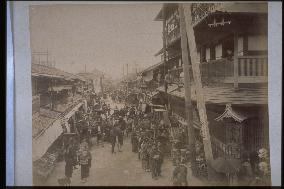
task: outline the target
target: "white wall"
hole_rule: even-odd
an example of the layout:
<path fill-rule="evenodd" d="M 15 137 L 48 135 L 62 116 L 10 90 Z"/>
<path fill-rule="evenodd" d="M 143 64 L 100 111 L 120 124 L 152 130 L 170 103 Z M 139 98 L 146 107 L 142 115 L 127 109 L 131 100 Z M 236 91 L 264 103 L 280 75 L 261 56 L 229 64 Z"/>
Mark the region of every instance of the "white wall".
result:
<path fill-rule="evenodd" d="M 255 51 L 267 50 L 267 36 L 263 35 L 255 35 L 253 36 L 248 36 L 248 50 Z"/>
<path fill-rule="evenodd" d="M 210 48 L 206 48 L 206 61 L 209 61 L 210 59 Z"/>
<path fill-rule="evenodd" d="M 243 54 L 243 37 L 239 37 L 238 40 L 238 55 L 242 56 Z"/>
<path fill-rule="evenodd" d="M 215 46 L 215 51 L 216 59 L 218 59 L 222 58 L 222 44 L 219 44 Z"/>

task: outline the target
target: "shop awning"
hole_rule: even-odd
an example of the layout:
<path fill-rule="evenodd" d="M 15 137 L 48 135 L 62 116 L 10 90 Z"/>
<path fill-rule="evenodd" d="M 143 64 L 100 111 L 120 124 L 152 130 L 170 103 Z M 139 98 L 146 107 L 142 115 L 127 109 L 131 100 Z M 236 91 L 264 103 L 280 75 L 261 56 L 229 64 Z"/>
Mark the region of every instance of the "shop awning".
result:
<path fill-rule="evenodd" d="M 201 129 L 201 124 L 199 118 L 198 113 L 195 109 L 193 112 L 193 126 L 197 129 Z M 178 120 L 180 124 L 185 125 L 187 125 L 186 121 L 183 117 L 179 116 L 176 114 L 174 114 L 177 119 Z"/>
<path fill-rule="evenodd" d="M 174 91 L 179 88 L 179 86 L 175 84 L 169 84 L 168 86 L 167 93 L 170 93 Z M 162 92 L 165 92 L 165 86 L 164 85 L 159 87 L 155 90 Z"/>
<path fill-rule="evenodd" d="M 64 90 L 71 90 L 72 88 L 72 86 L 70 85 L 64 85 L 60 86 L 55 86 L 51 88 L 50 86 L 48 90 L 51 91 L 56 91 L 56 92 Z"/>
<path fill-rule="evenodd" d="M 168 110 L 162 109 L 153 109 L 154 111 L 159 112 L 166 112 Z"/>
<path fill-rule="evenodd" d="M 151 98 L 157 95 L 158 93 L 159 95 L 159 91 L 155 91 L 153 92 L 149 93 L 151 94 L 146 94 L 151 97 Z"/>

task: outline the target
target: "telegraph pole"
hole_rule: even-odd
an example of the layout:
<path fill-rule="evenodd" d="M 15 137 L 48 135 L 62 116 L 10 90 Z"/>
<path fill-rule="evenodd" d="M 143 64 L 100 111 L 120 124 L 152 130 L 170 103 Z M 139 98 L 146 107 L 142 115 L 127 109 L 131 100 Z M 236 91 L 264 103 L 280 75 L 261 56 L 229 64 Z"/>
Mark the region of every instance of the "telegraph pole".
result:
<path fill-rule="evenodd" d="M 127 75 L 128 77 L 128 64 L 126 64 L 127 72 L 126 76 Z"/>
<path fill-rule="evenodd" d="M 190 55 L 193 74 L 193 80 L 194 78 L 196 96 L 197 106 L 199 114 L 201 125 L 201 127 L 203 142 L 204 149 L 207 165 L 210 164 L 211 160 L 213 160 L 212 148 L 211 143 L 208 125 L 206 109 L 204 95 L 205 97 L 205 95 L 203 91 L 201 80 L 200 68 L 198 62 L 197 48 L 196 48 L 194 31 L 191 22 L 192 21 L 191 8 L 192 3 L 188 3 L 186 4 L 182 4 L 183 9 L 185 18 L 185 26 L 188 39 L 188 43 Z M 209 166 L 207 166 L 208 173 L 208 177 L 210 180 L 211 176 L 211 172 Z"/>
<path fill-rule="evenodd" d="M 126 75 L 126 93 L 128 96 L 128 64 L 126 64 L 127 71 L 126 69 L 127 72 Z"/>
<path fill-rule="evenodd" d="M 193 117 L 191 99 L 191 85 L 189 68 L 190 64 L 189 59 L 189 55 L 187 45 L 187 38 L 185 24 L 184 12 L 183 11 L 182 4 L 179 4 L 180 25 L 181 42 L 182 56 L 183 66 L 184 78 L 185 98 L 185 109 L 187 126 L 188 140 L 188 144 L 190 148 L 191 156 L 191 166 L 194 174 L 195 172 L 196 174 L 196 165 L 195 146 L 195 135 L 193 125 Z"/>
<path fill-rule="evenodd" d="M 100 81 L 101 91 L 103 95 L 103 76 L 100 77 Z"/>

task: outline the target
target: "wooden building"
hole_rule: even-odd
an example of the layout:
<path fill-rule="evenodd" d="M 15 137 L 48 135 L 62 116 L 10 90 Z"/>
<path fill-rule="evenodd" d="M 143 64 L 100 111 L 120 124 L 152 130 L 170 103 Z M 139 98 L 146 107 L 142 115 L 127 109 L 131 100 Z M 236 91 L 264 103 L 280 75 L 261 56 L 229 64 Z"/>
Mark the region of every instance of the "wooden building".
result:
<path fill-rule="evenodd" d="M 194 26 L 194 31 L 201 73 L 201 77 L 206 104 L 207 114 L 214 158 L 221 156 L 228 155 L 237 158 L 241 158 L 244 154 L 254 152 L 261 148 L 269 148 L 268 139 L 269 134 L 268 119 L 268 82 L 267 71 L 268 67 L 267 50 L 267 3 L 193 3 L 191 8 L 192 10 L 192 22 Z M 163 28 L 165 47 L 160 50 L 156 55 L 160 55 L 165 58 L 163 65 L 165 69 L 162 74 L 163 79 L 166 73 L 170 74 L 171 82 L 166 93 L 163 87 L 157 89 L 166 95 L 173 114 L 177 116 L 180 120 L 185 119 L 184 110 L 184 96 L 182 60 L 181 55 L 181 42 L 178 4 L 172 3 L 165 3 L 162 8 L 154 20 L 165 22 Z M 192 102 L 195 107 L 193 113 L 196 114 L 196 99 L 194 86 L 194 82 L 191 83 Z M 196 128 L 200 127 L 198 116 L 193 116 Z M 190 73 L 192 82 L 192 73 Z M 198 128 L 197 135 L 199 135 Z"/>
<path fill-rule="evenodd" d="M 84 83 L 83 79 L 77 76 L 49 66 L 37 64 L 32 64 L 32 108 L 33 113 L 32 117 L 33 155 L 32 153 L 33 161 L 34 178 L 38 178 L 45 179 L 52 170 L 57 159 L 58 153 L 56 149 L 56 145 L 60 139 L 63 131 L 62 124 L 66 125 L 67 132 L 72 132 L 72 124 L 74 124 L 75 118 L 75 112 L 79 109 L 86 105 L 85 99 L 84 101 L 79 94 L 73 93 L 76 89 L 77 83 Z"/>

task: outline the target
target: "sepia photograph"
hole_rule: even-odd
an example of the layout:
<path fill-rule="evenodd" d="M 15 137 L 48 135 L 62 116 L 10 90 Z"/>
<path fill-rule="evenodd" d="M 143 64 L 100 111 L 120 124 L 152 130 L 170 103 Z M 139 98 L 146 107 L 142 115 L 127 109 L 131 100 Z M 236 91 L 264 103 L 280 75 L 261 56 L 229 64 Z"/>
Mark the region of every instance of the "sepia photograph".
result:
<path fill-rule="evenodd" d="M 116 2 L 85 4 L 76 3 L 70 4 L 43 4 L 28 6 L 30 44 L 32 111 L 32 181 L 34 186 L 271 186 L 270 137 L 268 95 L 268 2 L 232 2 L 193 2 L 175 3 L 157 2 L 137 3 L 133 2 L 121 3 Z"/>

